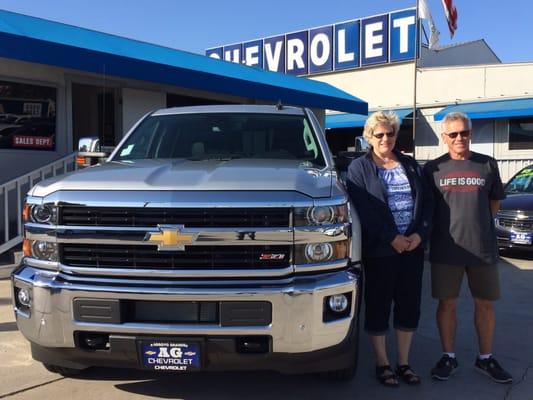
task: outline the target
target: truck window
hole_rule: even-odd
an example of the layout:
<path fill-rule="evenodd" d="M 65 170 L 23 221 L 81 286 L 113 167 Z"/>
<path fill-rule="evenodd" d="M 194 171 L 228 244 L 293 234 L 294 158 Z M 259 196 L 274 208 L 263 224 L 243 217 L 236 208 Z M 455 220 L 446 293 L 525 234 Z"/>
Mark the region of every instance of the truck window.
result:
<path fill-rule="evenodd" d="M 325 162 L 318 141 L 305 116 L 292 115 L 238 113 L 218 113 L 204 114 L 183 114 L 156 116 L 149 117 L 142 122 L 118 151 L 113 160 L 118 161 L 145 159 L 162 159 L 185 158 L 193 160 L 246 158 L 263 159 L 287 159 L 309 161 L 318 166 L 324 166 Z"/>

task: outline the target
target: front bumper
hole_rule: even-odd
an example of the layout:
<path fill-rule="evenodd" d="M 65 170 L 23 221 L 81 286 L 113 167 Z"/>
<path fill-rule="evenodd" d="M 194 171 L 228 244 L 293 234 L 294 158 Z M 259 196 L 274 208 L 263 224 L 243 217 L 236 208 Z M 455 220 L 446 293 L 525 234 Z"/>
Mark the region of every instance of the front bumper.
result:
<path fill-rule="evenodd" d="M 503 229 L 496 227 L 496 231 L 498 248 L 500 249 L 515 250 L 529 252 L 533 252 L 533 244 L 529 245 L 528 244 L 514 243 L 511 238 L 512 231 Z M 533 231 L 528 233 L 533 236 Z"/>
<path fill-rule="evenodd" d="M 144 338 L 178 338 L 182 340 L 193 339 L 202 342 L 204 357 L 203 369 L 270 369 L 285 372 L 306 372 L 345 368 L 350 365 L 356 352 L 357 326 L 359 303 L 359 276 L 346 270 L 313 276 L 296 277 L 289 283 L 257 287 L 243 286 L 191 287 L 146 285 L 140 286 L 106 284 L 101 285 L 74 283 L 62 280 L 58 274 L 24 265 L 12 275 L 13 296 L 16 288 L 30 288 L 32 295 L 32 306 L 28 311 L 15 306 L 16 319 L 19 329 L 31 343 L 34 358 L 45 363 L 79 369 L 91 366 L 112 366 L 138 368 L 137 341 Z M 219 324 L 125 323 L 109 323 L 81 322 L 74 319 L 73 301 L 78 298 L 159 301 L 268 301 L 272 307 L 272 322 L 265 326 L 223 326 Z M 323 312 L 327 295 L 351 293 L 351 312 L 345 317 L 324 323 Z M 239 352 L 236 345 L 239 338 L 260 336 L 269 338 L 269 351 L 261 354 L 244 354 Z M 109 335 L 109 348 L 101 350 L 87 350 L 80 347 L 76 339 L 80 332 L 104 333 Z"/>

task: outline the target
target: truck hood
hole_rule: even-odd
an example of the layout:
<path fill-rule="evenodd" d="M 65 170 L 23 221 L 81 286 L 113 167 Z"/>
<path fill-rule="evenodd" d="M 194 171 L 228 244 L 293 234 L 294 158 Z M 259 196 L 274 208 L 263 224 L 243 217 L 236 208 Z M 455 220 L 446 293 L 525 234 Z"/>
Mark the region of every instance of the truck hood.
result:
<path fill-rule="evenodd" d="M 332 174 L 327 168 L 319 170 L 296 160 L 259 160 L 247 159 L 194 161 L 183 159 L 176 160 L 137 160 L 129 162 L 111 162 L 77 171 L 40 182 L 28 193 L 33 196 L 43 197 L 60 190 L 129 191 L 133 190 L 148 191 L 164 190 L 181 191 L 296 191 L 315 198 L 331 196 Z"/>
<path fill-rule="evenodd" d="M 500 207 L 501 210 L 518 210 L 522 211 L 533 212 L 533 193 L 525 193 L 511 194 L 507 193 L 507 198 L 502 201 Z"/>

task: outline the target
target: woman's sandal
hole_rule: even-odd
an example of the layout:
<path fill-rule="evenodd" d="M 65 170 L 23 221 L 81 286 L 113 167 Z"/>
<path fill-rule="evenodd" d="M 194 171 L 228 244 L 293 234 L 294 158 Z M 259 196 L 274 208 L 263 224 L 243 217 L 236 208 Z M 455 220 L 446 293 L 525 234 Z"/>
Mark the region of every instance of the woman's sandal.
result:
<path fill-rule="evenodd" d="M 406 384 L 411 385 L 419 385 L 421 382 L 420 376 L 416 374 L 414 370 L 407 364 L 405 365 L 397 365 L 396 370 L 396 375 L 403 380 Z"/>
<path fill-rule="evenodd" d="M 383 366 L 377 366 L 375 371 L 378 382 L 384 386 L 389 387 L 398 387 L 399 385 L 398 378 L 390 366 L 391 365 L 385 365 Z"/>

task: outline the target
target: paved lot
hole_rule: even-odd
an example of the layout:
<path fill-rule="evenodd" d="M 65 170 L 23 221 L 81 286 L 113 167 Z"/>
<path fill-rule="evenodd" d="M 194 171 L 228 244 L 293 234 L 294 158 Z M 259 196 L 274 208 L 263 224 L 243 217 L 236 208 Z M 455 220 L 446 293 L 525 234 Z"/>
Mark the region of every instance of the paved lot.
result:
<path fill-rule="evenodd" d="M 9 280 L 0 280 L 0 399 L 99 399 L 143 399 L 147 398 L 180 399 L 261 399 L 266 398 L 293 399 L 322 399 L 327 398 L 350 399 L 470 399 L 512 399 L 533 400 L 533 261 L 505 258 L 500 262 L 503 298 L 497 305 L 498 324 L 495 339 L 495 352 L 501 362 L 515 376 L 514 386 L 494 384 L 484 376 L 475 372 L 472 367 L 477 348 L 472 321 L 472 304 L 465 289 L 460 300 L 458 340 L 457 352 L 461 370 L 448 382 L 432 382 L 428 372 L 440 354 L 438 334 L 434 322 L 435 301 L 429 296 L 429 273 L 425 275 L 421 326 L 413 344 L 412 364 L 424 378 L 421 387 L 408 387 L 404 385 L 397 389 L 384 388 L 377 384 L 372 374 L 373 364 L 368 339 L 362 336 L 359 369 L 356 379 L 348 383 L 332 383 L 309 376 L 285 376 L 273 373 L 203 373 L 187 375 L 158 375 L 135 371 L 107 369 L 90 370 L 75 379 L 62 377 L 48 372 L 31 358 L 28 344 L 16 328 L 10 302 Z"/>

